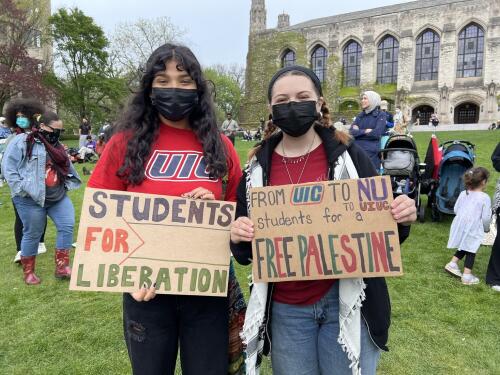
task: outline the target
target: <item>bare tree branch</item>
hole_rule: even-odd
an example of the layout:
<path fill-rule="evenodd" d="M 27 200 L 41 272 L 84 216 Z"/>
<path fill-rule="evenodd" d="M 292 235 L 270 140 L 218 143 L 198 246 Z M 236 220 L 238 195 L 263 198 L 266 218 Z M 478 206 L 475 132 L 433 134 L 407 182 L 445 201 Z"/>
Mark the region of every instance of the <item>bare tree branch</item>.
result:
<path fill-rule="evenodd" d="M 133 77 L 130 82 L 136 80 L 140 72 L 143 68 L 147 60 L 154 50 L 160 46 L 169 42 L 178 43 L 182 41 L 187 32 L 174 25 L 168 17 L 161 17 L 152 19 L 139 19 L 134 22 L 126 22 L 118 24 L 111 38 L 110 54 L 113 58 L 114 64 L 113 68 L 117 70 L 117 74 Z"/>

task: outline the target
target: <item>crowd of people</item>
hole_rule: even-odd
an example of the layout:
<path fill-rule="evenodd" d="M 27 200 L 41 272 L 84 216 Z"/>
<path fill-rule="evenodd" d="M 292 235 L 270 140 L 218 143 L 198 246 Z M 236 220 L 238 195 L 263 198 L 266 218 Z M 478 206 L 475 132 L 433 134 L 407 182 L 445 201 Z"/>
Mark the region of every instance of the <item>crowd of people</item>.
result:
<path fill-rule="evenodd" d="M 106 139 L 110 126 L 100 130 L 96 142 L 88 118 L 83 118 L 79 128 L 78 158 L 84 160 L 95 154 L 99 158 L 86 186 L 94 188 L 167 195 L 204 200 L 236 201 L 236 217 L 231 226 L 229 247 L 238 264 L 252 263 L 252 246 L 255 230 L 247 198 L 251 187 L 303 184 L 308 182 L 371 177 L 380 174 L 380 138 L 390 130 L 406 132 L 407 119 L 398 107 L 393 116 L 378 93 L 366 90 L 361 97 L 361 111 L 348 128 L 342 123 L 333 125 L 321 82 L 311 69 L 300 66 L 285 67 L 277 71 L 268 83 L 267 100 L 271 113 L 255 134 L 247 133 L 245 138 L 259 141 L 250 153 L 247 168 L 242 172 L 234 144 L 239 125 L 229 112 L 219 129 L 210 91 L 198 60 L 187 47 L 167 43 L 153 52 L 145 66 L 139 87 L 113 128 L 113 137 Z M 123 325 L 125 341 L 134 374 L 174 374 L 179 348 L 182 371 L 186 374 L 217 374 L 238 373 L 245 365 L 247 374 L 259 368 L 261 354 L 270 354 L 274 374 L 375 374 L 381 353 L 386 350 L 391 318 L 389 294 L 384 278 L 335 279 L 253 284 L 242 337 L 246 344 L 246 362 L 239 346 L 230 345 L 230 308 L 236 303 L 229 298 L 156 294 L 155 284 L 123 296 Z M 57 234 L 55 246 L 55 278 L 71 277 L 69 257 L 75 222 L 74 207 L 66 192 L 81 186 L 81 180 L 60 138 L 65 126 L 58 115 L 32 99 L 16 99 L 8 103 L 0 132 L 9 138 L 3 155 L 2 173 L 10 188 L 16 217 L 15 230 L 18 256 L 26 285 L 35 285 L 42 282 L 36 273 L 36 256 L 45 251 L 44 235 L 48 216 L 54 222 Z M 491 210 L 489 197 L 483 192 L 489 174 L 483 167 L 466 171 L 464 178 L 466 188 L 457 201 L 448 246 L 458 250 L 445 268 L 468 285 L 478 283 L 478 278 L 471 273 L 479 238 L 489 226 Z M 155 150 L 170 153 L 191 151 L 202 154 L 205 174 L 192 180 L 152 179 L 146 169 Z M 415 201 L 401 193 L 393 201 L 389 211 L 398 226 L 399 242 L 403 243 L 410 233 L 410 224 L 416 220 Z M 497 235 L 486 281 L 500 290 L 500 243 Z M 500 207 L 500 187 L 497 183 L 497 193 L 492 207 L 499 223 Z M 497 147 L 493 165 L 499 170 L 500 151 Z M 232 271 L 229 285 L 240 289 Z M 466 258 L 463 274 L 457 263 Z"/>

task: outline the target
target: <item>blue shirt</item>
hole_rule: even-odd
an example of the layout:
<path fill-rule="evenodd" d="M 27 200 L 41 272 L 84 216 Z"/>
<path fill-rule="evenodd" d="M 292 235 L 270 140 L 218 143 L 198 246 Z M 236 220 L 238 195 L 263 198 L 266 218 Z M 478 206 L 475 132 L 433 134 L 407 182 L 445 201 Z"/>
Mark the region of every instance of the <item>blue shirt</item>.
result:
<path fill-rule="evenodd" d="M 0 139 L 4 139 L 9 137 L 12 133 L 10 128 L 6 127 L 4 127 L 0 126 Z"/>

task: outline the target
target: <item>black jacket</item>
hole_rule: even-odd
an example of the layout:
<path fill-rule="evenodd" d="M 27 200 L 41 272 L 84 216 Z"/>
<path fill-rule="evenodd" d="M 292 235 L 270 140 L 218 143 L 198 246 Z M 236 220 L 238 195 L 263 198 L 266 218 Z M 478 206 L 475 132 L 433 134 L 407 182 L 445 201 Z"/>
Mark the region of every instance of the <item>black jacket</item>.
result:
<path fill-rule="evenodd" d="M 500 172 L 500 142 L 498 142 L 496 147 L 491 157 L 492 162 L 493 166 L 497 172 Z"/>
<path fill-rule="evenodd" d="M 370 335 L 375 344 L 383 350 L 387 350 L 388 331 L 390 324 L 391 307 L 386 283 L 384 278 L 367 278 L 363 280 L 366 285 L 366 298 L 362 306 L 362 315 L 367 324 Z M 322 140 L 326 151 L 328 162 L 328 178 L 333 180 L 333 172 L 339 156 L 347 150 L 356 168 L 360 178 L 369 177 L 378 175 L 374 167 L 366 153 L 354 144 L 344 145 L 334 139 L 334 129 L 317 126 L 314 128 Z M 263 143 L 256 156 L 263 170 L 264 187 L 268 184 L 271 159 L 274 150 L 282 137 L 281 131 Z M 251 263 L 252 253 L 251 242 L 240 242 L 239 244 L 231 243 L 231 250 L 238 263 L 246 265 Z M 243 216 L 248 216 L 246 193 L 246 177 L 244 173 L 238 188 L 237 197 L 236 218 Z M 399 239 L 401 244 L 408 237 L 410 230 L 409 226 L 398 225 Z M 272 284 L 270 284 L 267 303 L 266 314 L 270 315 L 272 292 Z M 271 340 L 270 318 L 266 315 L 266 339 Z M 263 354 L 268 354 L 270 342 L 266 342 Z"/>

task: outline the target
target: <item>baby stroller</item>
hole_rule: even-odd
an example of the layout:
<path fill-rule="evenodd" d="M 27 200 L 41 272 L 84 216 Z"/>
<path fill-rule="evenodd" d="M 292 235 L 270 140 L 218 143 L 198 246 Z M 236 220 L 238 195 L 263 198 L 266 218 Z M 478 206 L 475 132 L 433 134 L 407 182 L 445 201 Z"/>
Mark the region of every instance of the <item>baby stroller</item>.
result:
<path fill-rule="evenodd" d="M 475 157 L 474 150 L 475 146 L 471 142 L 460 140 L 454 140 L 445 142 L 440 145 L 442 157 L 439 165 L 438 176 L 438 183 L 433 185 L 429 193 L 429 200 L 432 210 L 432 221 L 441 221 L 441 214 L 446 214 L 453 215 L 455 203 L 464 187 L 462 177 L 466 170 L 473 167 Z"/>
<path fill-rule="evenodd" d="M 391 182 L 394 196 L 405 194 L 416 201 L 417 213 L 420 222 L 423 222 L 425 217 L 425 207 L 421 203 L 420 195 L 421 185 L 421 169 L 425 165 L 420 163 L 416 144 L 411 136 L 394 134 L 388 137 L 384 147 L 381 151 L 382 175 L 387 175 L 391 177 Z"/>

